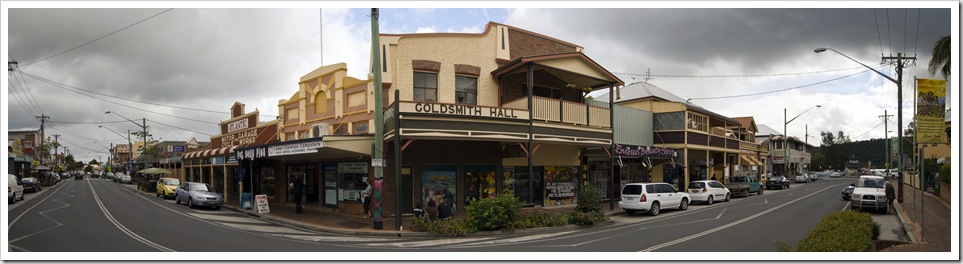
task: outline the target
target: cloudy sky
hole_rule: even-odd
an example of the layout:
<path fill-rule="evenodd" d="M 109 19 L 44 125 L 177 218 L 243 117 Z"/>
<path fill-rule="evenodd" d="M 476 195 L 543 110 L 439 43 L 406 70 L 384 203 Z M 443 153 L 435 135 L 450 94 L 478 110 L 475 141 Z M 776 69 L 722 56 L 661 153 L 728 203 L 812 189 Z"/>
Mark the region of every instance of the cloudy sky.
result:
<path fill-rule="evenodd" d="M 161 140 L 183 141 L 193 137 L 204 142 L 219 131 L 216 123 L 229 118 L 228 109 L 236 101 L 246 104 L 248 112 L 259 108 L 263 121 L 277 116 L 277 102 L 296 91 L 299 78 L 323 64 L 347 62 L 350 76 L 365 79 L 370 49 L 370 3 L 350 3 L 350 7 L 317 2 L 282 10 L 273 4 L 245 3 L 192 6 L 187 3 L 121 4 L 133 8 L 81 9 L 4 1 L 3 6 L 3 54 L 19 63 L 19 71 L 4 76 L 4 131 L 39 129 L 39 114 L 50 116 L 47 128 L 82 161 L 106 156 L 106 144 L 127 142 L 101 125 L 122 134 L 141 129 L 111 112 L 139 121 L 145 117 L 151 134 Z M 904 71 L 904 125 L 911 119 L 913 77 L 932 78 L 926 70 L 933 44 L 938 38 L 958 31 L 957 2 L 945 2 L 938 5 L 901 2 L 858 2 L 860 6 L 833 6 L 834 2 L 818 2 L 835 9 L 798 9 L 778 3 L 754 3 L 750 6 L 714 3 L 719 8 L 701 9 L 652 8 L 649 3 L 564 3 L 561 9 L 543 9 L 544 2 L 495 6 L 485 3 L 465 4 L 437 3 L 432 6 L 457 8 L 404 9 L 413 4 L 391 3 L 381 7 L 381 33 L 481 32 L 486 22 L 493 21 L 533 31 L 583 46 L 587 55 L 627 83 L 643 81 L 645 72 L 651 71 L 649 82 L 715 112 L 732 117 L 753 116 L 758 123 L 782 130 L 782 109 L 787 108 L 790 118 L 816 104 L 824 105 L 806 113 L 788 126 L 790 135 L 803 137 L 805 125 L 816 142 L 820 131 L 843 131 L 858 140 L 884 137 L 880 116 L 885 111 L 897 115 L 896 84 L 833 52 L 813 53 L 817 47 L 830 47 L 895 78 L 895 66 L 880 65 L 882 55 L 908 54 L 919 59 Z M 958 34 L 953 34 L 953 47 L 958 47 Z M 949 87 L 959 87 L 953 75 Z M 769 5 L 769 9 L 740 9 Z M 888 128 L 895 132 L 895 117 Z M 756 96 L 728 97 L 767 92 Z"/>

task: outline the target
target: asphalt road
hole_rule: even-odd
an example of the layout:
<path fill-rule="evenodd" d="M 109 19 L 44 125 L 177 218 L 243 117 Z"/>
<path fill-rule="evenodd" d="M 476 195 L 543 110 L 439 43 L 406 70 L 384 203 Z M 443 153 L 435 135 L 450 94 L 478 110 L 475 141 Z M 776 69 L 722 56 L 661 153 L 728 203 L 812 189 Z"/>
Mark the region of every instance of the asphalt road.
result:
<path fill-rule="evenodd" d="M 508 235 L 473 236 L 460 238 L 408 237 L 368 237 L 321 233 L 264 221 L 244 214 L 227 210 L 195 209 L 136 191 L 129 186 L 97 179 L 68 181 L 33 195 L 9 209 L 9 250 L 39 252 L 376 252 L 683 252 L 777 252 L 779 243 L 793 245 L 828 212 L 848 209 L 848 202 L 841 199 L 838 193 L 853 180 L 821 178 L 818 182 L 793 185 L 787 190 L 766 190 L 763 195 L 753 195 L 711 205 L 692 204 L 687 211 L 665 210 L 656 217 L 643 214 L 613 216 L 614 224 L 596 227 L 558 230 L 547 229 L 541 232 L 524 232 Z"/>

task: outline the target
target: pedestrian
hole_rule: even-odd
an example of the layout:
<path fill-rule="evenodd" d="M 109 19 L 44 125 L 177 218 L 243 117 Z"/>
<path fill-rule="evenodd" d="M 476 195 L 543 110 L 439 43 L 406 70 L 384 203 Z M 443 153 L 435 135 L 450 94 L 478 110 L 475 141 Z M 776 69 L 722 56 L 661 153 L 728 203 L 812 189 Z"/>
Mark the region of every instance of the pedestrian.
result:
<path fill-rule="evenodd" d="M 449 201 L 445 199 L 444 198 L 438 206 L 438 210 L 437 216 L 438 214 L 438 219 L 443 220 L 448 220 L 452 218 L 453 218 L 453 210 L 451 205 Z"/>
<path fill-rule="evenodd" d="M 369 210 L 370 204 L 370 197 L 372 189 L 370 180 L 368 178 L 364 178 L 367 185 L 365 189 L 362 193 L 362 198 L 364 210 L 364 216 L 361 218 L 368 218 L 372 217 L 372 216 Z"/>
<path fill-rule="evenodd" d="M 413 210 L 413 214 L 414 218 L 421 218 L 425 216 L 425 212 L 423 208 L 423 204 L 420 200 L 416 205 L 416 206 Z"/>
<path fill-rule="evenodd" d="M 437 219 L 439 211 L 434 200 L 429 198 L 429 200 L 425 209 L 425 213 L 427 214 L 428 218 L 429 221 L 433 221 Z"/>
<path fill-rule="evenodd" d="M 894 201 L 896 197 L 894 188 L 891 183 L 887 181 L 885 184 L 885 192 L 888 204 L 887 205 L 887 213 L 890 214 L 894 214 L 895 212 L 894 208 L 893 207 L 894 203 L 892 202 Z"/>
<path fill-rule="evenodd" d="M 293 192 L 296 208 L 295 213 L 302 214 L 302 199 L 304 188 L 304 183 L 300 176 L 295 176 L 294 182 L 292 184 L 293 188 L 292 192 Z"/>

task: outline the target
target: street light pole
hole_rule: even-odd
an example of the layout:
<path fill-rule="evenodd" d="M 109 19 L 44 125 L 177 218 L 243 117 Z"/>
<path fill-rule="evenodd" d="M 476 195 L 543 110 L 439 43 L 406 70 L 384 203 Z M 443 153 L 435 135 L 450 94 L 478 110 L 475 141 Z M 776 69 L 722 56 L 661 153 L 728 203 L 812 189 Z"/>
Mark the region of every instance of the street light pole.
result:
<path fill-rule="evenodd" d="M 787 110 L 788 109 L 784 108 L 784 142 L 783 146 L 784 152 L 784 165 L 783 176 L 788 178 L 790 174 L 789 168 L 790 164 L 790 155 L 788 150 L 789 144 L 789 138 L 787 130 L 787 125 L 803 114 L 816 107 L 821 107 L 821 105 L 814 105 L 807 109 L 790 120 L 786 121 L 787 114 Z M 808 131 L 808 124 L 807 129 Z"/>
<path fill-rule="evenodd" d="M 146 149 L 147 147 L 147 135 L 146 128 L 147 130 L 146 122 L 146 118 L 142 119 L 143 124 L 139 124 L 132 120 L 118 113 L 110 111 L 106 111 L 105 114 L 110 114 L 112 113 L 117 115 L 131 122 L 137 126 L 142 128 L 143 148 Z M 132 145 L 131 148 L 130 152 L 132 152 Z M 146 161 L 145 163 L 145 169 L 146 167 Z M 130 160 L 127 161 L 130 162 Z M 130 175 L 129 173 L 127 174 Z M 128 171 L 129 172 L 129 168 Z"/>
<path fill-rule="evenodd" d="M 830 50 L 851 60 L 871 70 L 889 80 L 897 85 L 898 108 L 897 109 L 898 113 L 897 116 L 898 122 L 897 126 L 898 136 L 898 146 L 899 157 L 898 166 L 899 170 L 898 174 L 900 179 L 902 180 L 902 175 L 904 172 L 903 134 L 902 125 L 902 69 L 904 65 L 903 59 L 912 60 L 916 60 L 916 57 L 904 57 L 902 53 L 897 53 L 897 57 L 882 57 L 883 60 L 895 60 L 897 65 L 896 69 L 897 79 L 894 79 L 848 56 L 830 48 L 817 48 L 813 52 L 818 53 Z M 899 184 L 898 189 L 898 202 L 903 204 L 903 184 Z"/>

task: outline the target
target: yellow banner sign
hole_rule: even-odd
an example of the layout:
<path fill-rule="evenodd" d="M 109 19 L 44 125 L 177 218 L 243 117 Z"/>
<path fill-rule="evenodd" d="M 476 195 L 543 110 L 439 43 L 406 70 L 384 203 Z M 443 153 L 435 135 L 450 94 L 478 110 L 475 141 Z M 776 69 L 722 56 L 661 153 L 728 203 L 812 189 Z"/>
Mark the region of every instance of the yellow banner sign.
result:
<path fill-rule="evenodd" d="M 946 80 L 921 79 L 917 79 L 917 93 L 916 100 L 917 104 L 916 119 L 916 127 L 917 143 L 945 143 L 946 141 L 944 137 L 945 133 L 945 104 L 946 84 Z"/>

